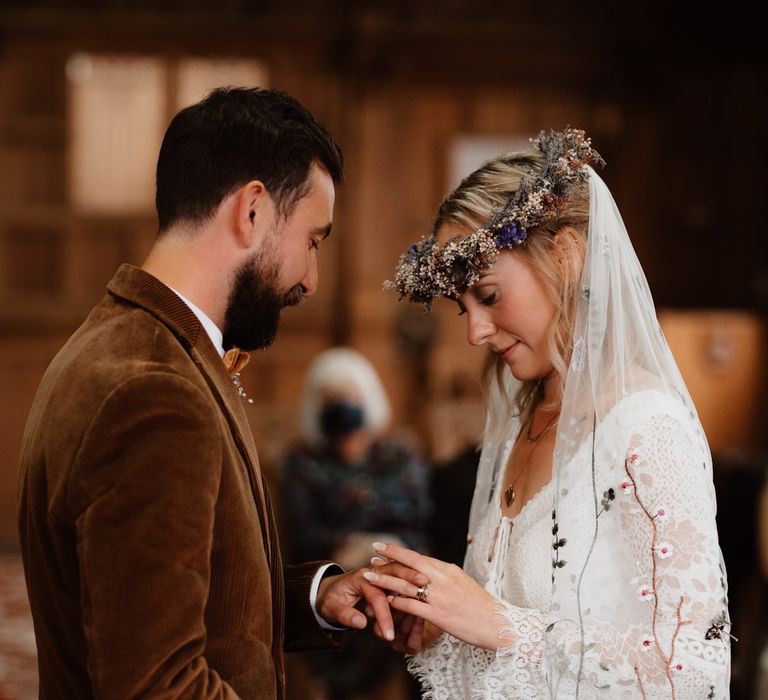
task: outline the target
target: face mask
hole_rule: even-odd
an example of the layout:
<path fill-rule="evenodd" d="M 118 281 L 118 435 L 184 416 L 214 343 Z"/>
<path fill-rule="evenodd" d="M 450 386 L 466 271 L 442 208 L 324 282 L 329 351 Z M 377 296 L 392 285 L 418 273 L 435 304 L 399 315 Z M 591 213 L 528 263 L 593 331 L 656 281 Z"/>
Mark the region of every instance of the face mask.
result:
<path fill-rule="evenodd" d="M 339 400 L 325 404 L 320 414 L 320 424 L 323 434 L 329 438 L 336 438 L 343 437 L 363 427 L 363 406 Z"/>

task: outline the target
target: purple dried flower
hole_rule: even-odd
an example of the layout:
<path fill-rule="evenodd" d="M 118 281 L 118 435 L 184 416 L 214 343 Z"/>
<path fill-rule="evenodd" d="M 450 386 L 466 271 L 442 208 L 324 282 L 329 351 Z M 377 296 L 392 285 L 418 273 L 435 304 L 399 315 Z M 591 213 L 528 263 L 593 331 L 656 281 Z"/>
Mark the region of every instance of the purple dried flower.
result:
<path fill-rule="evenodd" d="M 495 233 L 494 238 L 496 245 L 503 248 L 510 247 L 514 245 L 519 245 L 525 241 L 527 237 L 527 232 L 521 227 L 517 221 L 512 220 L 507 222 Z"/>
<path fill-rule="evenodd" d="M 588 181 L 587 165 L 602 166 L 605 161 L 591 148 L 591 143 L 582 130 L 567 129 L 561 132 L 542 132 L 531 142 L 542 153 L 545 162 L 537 172 L 522 179 L 516 192 L 503 208 L 484 226 L 462 239 L 450 242 L 441 249 L 433 235 L 411 245 L 400 259 L 393 282 L 387 282 L 385 286 L 400 292 L 400 297 L 423 303 L 428 310 L 433 298 L 440 296 L 454 297 L 477 282 L 481 270 L 492 265 L 499 251 L 523 244 L 528 238 L 528 232 L 552 218 L 576 183 Z M 609 509 L 612 494 L 606 492 L 605 510 Z"/>

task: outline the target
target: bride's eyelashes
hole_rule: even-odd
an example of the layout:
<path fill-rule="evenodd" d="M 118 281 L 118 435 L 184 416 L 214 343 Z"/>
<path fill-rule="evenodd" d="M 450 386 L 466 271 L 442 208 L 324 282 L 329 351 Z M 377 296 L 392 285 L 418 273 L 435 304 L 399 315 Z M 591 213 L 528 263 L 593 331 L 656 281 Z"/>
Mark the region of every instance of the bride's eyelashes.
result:
<path fill-rule="evenodd" d="M 495 291 L 485 296 L 480 298 L 479 303 L 485 306 L 493 306 L 498 300 L 498 293 L 499 292 Z"/>
<path fill-rule="evenodd" d="M 494 305 L 498 300 L 498 291 L 494 291 L 485 296 L 479 296 L 477 300 L 479 304 L 489 307 Z M 461 302 L 457 301 L 457 305 L 459 309 L 458 315 L 461 316 L 466 314 L 466 308 Z"/>

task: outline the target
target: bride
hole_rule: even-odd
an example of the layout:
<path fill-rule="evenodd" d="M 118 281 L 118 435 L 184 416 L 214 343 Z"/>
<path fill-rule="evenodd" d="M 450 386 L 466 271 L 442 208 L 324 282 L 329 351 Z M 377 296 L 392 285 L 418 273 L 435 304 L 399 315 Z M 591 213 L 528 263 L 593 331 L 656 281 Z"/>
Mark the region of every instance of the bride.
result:
<path fill-rule="evenodd" d="M 412 653 L 409 665 L 430 699 L 491 698 L 727 698 L 730 667 L 726 577 L 717 538 L 711 458 L 699 420 L 657 321 L 648 285 L 610 192 L 593 168 L 604 164 L 581 130 L 541 133 L 530 152 L 500 156 L 467 177 L 439 208 L 432 237 L 411 246 L 400 262 L 392 285 L 403 297 L 429 306 L 437 296 L 454 300 L 467 319 L 469 343 L 489 347 L 487 423 L 472 506 L 464 570 L 393 544 L 375 543 L 380 560 L 396 560 L 426 574 L 430 585 L 420 587 L 373 570 L 365 576 L 391 593 L 391 605 L 401 617 L 396 644 Z"/>

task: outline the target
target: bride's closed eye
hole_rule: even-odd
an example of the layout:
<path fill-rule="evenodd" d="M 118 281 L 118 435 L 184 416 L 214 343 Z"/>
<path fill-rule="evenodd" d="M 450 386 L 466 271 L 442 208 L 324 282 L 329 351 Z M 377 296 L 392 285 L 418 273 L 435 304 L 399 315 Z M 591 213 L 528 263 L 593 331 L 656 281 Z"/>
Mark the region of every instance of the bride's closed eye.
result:
<path fill-rule="evenodd" d="M 493 306 L 498 300 L 498 291 L 494 291 L 484 296 L 479 296 L 478 303 L 485 306 Z M 457 305 L 459 309 L 458 315 L 461 316 L 466 314 L 466 307 L 459 301 L 457 301 Z"/>
<path fill-rule="evenodd" d="M 494 291 L 489 294 L 480 298 L 479 303 L 485 306 L 491 306 L 495 304 L 498 300 L 498 291 Z"/>

